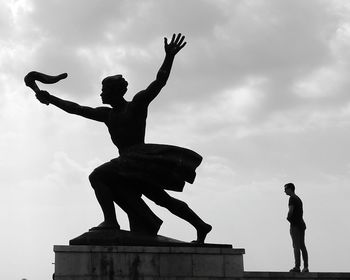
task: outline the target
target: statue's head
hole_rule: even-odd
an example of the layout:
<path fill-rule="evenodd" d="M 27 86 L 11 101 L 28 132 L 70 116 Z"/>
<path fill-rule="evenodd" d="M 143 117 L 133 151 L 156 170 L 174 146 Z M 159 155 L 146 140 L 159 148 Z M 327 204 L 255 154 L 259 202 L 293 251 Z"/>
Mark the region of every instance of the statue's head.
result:
<path fill-rule="evenodd" d="M 102 84 L 102 92 L 101 96 L 102 98 L 102 102 L 105 103 L 109 104 L 115 100 L 121 99 L 125 94 L 127 90 L 128 82 L 121 76 L 123 75 L 117 74 L 119 75 L 109 76 L 103 79 Z"/>

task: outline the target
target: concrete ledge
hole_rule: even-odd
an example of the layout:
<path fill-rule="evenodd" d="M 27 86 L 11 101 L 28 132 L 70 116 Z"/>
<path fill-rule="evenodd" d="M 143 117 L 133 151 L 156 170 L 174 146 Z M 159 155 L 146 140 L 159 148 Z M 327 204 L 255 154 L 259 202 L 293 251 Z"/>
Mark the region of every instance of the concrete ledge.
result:
<path fill-rule="evenodd" d="M 242 279 L 253 280 L 265 280 L 270 279 L 277 280 L 281 279 L 282 280 L 292 280 L 296 279 L 303 280 L 301 279 L 314 280 L 350 280 L 350 273 L 328 272 L 319 272 L 301 273 L 279 272 L 244 272 L 243 277 Z"/>
<path fill-rule="evenodd" d="M 90 246 L 143 246 L 166 247 L 197 247 L 198 244 L 190 242 L 186 242 L 160 235 L 153 236 L 140 233 L 123 230 L 111 229 L 106 229 L 95 227 L 73 239 L 69 241 L 69 245 Z M 216 244 L 206 243 L 199 246 L 204 247 L 209 247 L 232 248 L 232 245 L 228 244 Z"/>
<path fill-rule="evenodd" d="M 162 247 L 140 246 L 104 246 L 73 245 L 69 246 L 54 246 L 55 256 L 55 280 L 75 280 L 80 279 L 89 280 L 104 279 L 108 280 L 125 279 L 177 279 L 181 280 L 198 279 L 204 280 L 215 279 L 240 279 L 243 275 L 243 259 L 244 249 L 237 249 L 218 247 Z"/>
<path fill-rule="evenodd" d="M 210 247 L 201 246 L 199 245 L 191 247 L 178 247 L 180 246 L 173 247 L 167 246 L 169 247 L 147 246 L 102 246 L 80 245 L 68 245 L 70 246 L 62 245 L 54 245 L 54 252 L 100 252 L 111 253 L 126 252 L 153 253 L 181 253 L 204 254 L 213 254 L 236 255 L 241 255 L 245 254 L 245 249 L 241 248 L 237 248 L 233 249 L 232 248 Z"/>

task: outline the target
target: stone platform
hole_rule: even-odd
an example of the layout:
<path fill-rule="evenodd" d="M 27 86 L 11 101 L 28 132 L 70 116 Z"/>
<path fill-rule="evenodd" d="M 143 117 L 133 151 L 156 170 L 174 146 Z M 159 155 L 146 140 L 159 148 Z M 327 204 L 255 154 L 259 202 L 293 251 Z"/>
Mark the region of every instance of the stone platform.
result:
<path fill-rule="evenodd" d="M 77 245 L 112 246 L 156 246 L 154 247 L 163 246 L 198 246 L 195 244 L 182 241 L 164 236 L 158 235 L 147 235 L 140 233 L 123 230 L 109 229 L 99 228 L 95 227 L 86 232 L 79 236 L 69 241 L 69 245 Z M 219 245 L 222 246 L 228 246 L 226 245 Z"/>
<path fill-rule="evenodd" d="M 54 246 L 55 258 L 55 280 L 137 280 L 135 279 L 152 280 L 160 279 L 183 280 L 198 279 L 202 280 L 217 279 L 241 279 L 243 276 L 243 259 L 244 249 L 233 249 L 231 245 L 222 245 L 208 244 L 193 246 L 189 246 L 177 244 L 177 246 L 100 246 L 84 245 Z"/>
<path fill-rule="evenodd" d="M 243 277 L 237 279 L 248 280 L 350 280 L 350 273 L 328 272 L 319 272 L 301 273 L 279 272 L 244 272 Z"/>

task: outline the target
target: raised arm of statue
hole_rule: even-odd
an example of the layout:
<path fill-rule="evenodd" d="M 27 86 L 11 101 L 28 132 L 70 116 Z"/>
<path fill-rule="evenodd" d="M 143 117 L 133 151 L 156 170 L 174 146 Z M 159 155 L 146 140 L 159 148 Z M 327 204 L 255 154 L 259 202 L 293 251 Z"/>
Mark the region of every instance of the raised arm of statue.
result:
<path fill-rule="evenodd" d="M 85 106 L 82 106 L 76 103 L 70 101 L 64 100 L 50 94 L 46 91 L 41 90 L 36 93 L 37 98 L 41 103 L 48 104 L 52 104 L 68 113 L 73 114 L 79 115 L 83 117 L 102 122 L 107 122 L 111 108 L 107 107 L 101 107 L 93 108 Z"/>
<path fill-rule="evenodd" d="M 169 77 L 174 59 L 176 54 L 187 44 L 184 42 L 185 36 L 178 34 L 173 34 L 171 41 L 168 44 L 168 39 L 164 37 L 164 42 L 165 56 L 164 60 L 156 76 L 156 79 L 144 90 L 135 95 L 133 101 L 147 105 L 158 95 L 161 90 L 165 85 Z"/>

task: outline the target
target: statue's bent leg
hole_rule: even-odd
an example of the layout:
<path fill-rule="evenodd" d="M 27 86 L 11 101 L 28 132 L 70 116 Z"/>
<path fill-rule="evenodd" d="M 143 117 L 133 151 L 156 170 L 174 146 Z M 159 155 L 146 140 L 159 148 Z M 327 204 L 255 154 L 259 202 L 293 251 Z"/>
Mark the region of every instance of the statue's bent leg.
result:
<path fill-rule="evenodd" d="M 211 231 L 212 227 L 201 219 L 186 203 L 178 199 L 171 197 L 165 190 L 155 187 L 149 187 L 142 192 L 146 197 L 153 201 L 158 205 L 166 208 L 172 213 L 188 222 L 196 228 L 197 232 L 197 238 L 196 242 L 200 243 L 204 243 L 205 238 L 207 234 Z"/>
<path fill-rule="evenodd" d="M 156 235 L 162 223 L 162 220 L 158 218 L 141 198 L 141 192 L 132 184 L 126 180 L 119 177 L 116 171 L 117 169 L 116 162 L 108 162 L 98 167 L 90 174 L 89 179 L 95 191 L 96 197 L 102 209 L 104 215 L 105 221 L 99 226 L 102 227 L 118 226 L 114 204 L 115 201 L 128 215 L 130 226 L 129 230 L 151 235 Z"/>
<path fill-rule="evenodd" d="M 120 227 L 117 221 L 114 204 L 113 197 L 111 190 L 101 177 L 97 169 L 96 169 L 90 174 L 89 179 L 91 184 L 95 192 L 96 197 L 102 209 L 104 217 L 104 221 L 98 227 L 115 227 L 120 228 Z"/>

